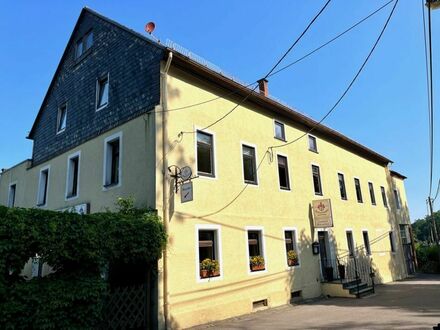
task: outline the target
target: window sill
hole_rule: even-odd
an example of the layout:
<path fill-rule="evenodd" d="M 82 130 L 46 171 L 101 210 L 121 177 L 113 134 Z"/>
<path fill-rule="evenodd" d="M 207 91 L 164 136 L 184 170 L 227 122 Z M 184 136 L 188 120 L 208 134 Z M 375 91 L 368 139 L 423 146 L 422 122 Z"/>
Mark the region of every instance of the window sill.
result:
<path fill-rule="evenodd" d="M 48 204 L 46 203 L 39 203 L 35 206 L 40 207 L 44 207 Z"/>
<path fill-rule="evenodd" d="M 280 190 L 286 192 L 290 192 L 291 190 L 289 186 L 289 188 L 285 187 L 279 187 Z"/>
<path fill-rule="evenodd" d="M 287 140 L 285 138 L 274 136 L 275 139 L 285 142 L 287 142 Z"/>
<path fill-rule="evenodd" d="M 64 127 L 64 129 L 57 131 L 56 135 L 58 135 L 64 133 L 66 129 Z"/>
<path fill-rule="evenodd" d="M 320 153 L 316 150 L 308 148 L 310 149 L 308 150 L 317 154 L 318 154 Z"/>
<path fill-rule="evenodd" d="M 341 200 L 346 202 L 347 201 L 349 200 L 346 198 L 341 198 Z"/>
<path fill-rule="evenodd" d="M 118 183 L 108 184 L 103 186 L 103 190 L 108 190 L 119 187 L 121 186 L 120 182 Z"/>
<path fill-rule="evenodd" d="M 323 196 L 323 193 L 316 193 L 317 192 L 313 193 L 316 195 L 314 196 Z"/>
<path fill-rule="evenodd" d="M 109 103 L 107 103 L 97 108 L 96 109 L 95 111 L 97 112 L 107 107 L 108 107 Z"/>
<path fill-rule="evenodd" d="M 252 181 L 246 181 L 246 180 L 243 182 L 247 185 L 258 186 L 258 182 Z"/>
<path fill-rule="evenodd" d="M 216 175 L 215 174 L 211 174 L 202 172 L 197 172 L 197 174 L 200 178 L 215 179 L 216 179 Z"/>
<path fill-rule="evenodd" d="M 78 194 L 76 195 L 69 195 L 65 197 L 65 200 L 68 201 L 76 199 L 80 196 Z"/>

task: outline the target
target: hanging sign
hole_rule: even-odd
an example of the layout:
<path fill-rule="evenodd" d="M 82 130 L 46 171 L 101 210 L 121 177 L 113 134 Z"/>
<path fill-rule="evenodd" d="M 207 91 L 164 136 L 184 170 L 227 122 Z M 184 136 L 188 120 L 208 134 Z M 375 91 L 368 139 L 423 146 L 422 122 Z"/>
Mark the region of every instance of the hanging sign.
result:
<path fill-rule="evenodd" d="M 332 214 L 331 203 L 330 199 L 319 199 L 321 200 L 316 200 L 312 201 L 312 202 L 314 225 L 315 228 L 324 228 L 333 227 L 333 221 Z"/>
<path fill-rule="evenodd" d="M 181 185 L 181 203 L 183 203 L 188 202 L 193 200 L 193 185 L 191 181 L 187 182 L 186 182 Z"/>

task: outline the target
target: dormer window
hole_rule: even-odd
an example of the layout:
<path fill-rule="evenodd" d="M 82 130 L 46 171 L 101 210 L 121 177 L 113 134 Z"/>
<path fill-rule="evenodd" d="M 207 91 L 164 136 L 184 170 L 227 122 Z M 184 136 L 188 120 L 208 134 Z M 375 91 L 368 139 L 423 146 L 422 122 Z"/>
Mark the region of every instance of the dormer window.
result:
<path fill-rule="evenodd" d="M 107 74 L 106 76 L 102 78 L 97 81 L 97 94 L 96 107 L 97 111 L 107 106 L 108 105 L 109 95 L 109 77 Z"/>
<path fill-rule="evenodd" d="M 64 104 L 58 109 L 57 124 L 57 133 L 61 133 L 62 132 L 66 129 L 67 119 L 67 106 L 68 105 Z"/>
<path fill-rule="evenodd" d="M 77 41 L 76 46 L 75 58 L 77 59 L 81 57 L 86 51 L 92 47 L 93 43 L 93 31 L 89 31 L 89 32 L 82 37 L 82 38 Z"/>

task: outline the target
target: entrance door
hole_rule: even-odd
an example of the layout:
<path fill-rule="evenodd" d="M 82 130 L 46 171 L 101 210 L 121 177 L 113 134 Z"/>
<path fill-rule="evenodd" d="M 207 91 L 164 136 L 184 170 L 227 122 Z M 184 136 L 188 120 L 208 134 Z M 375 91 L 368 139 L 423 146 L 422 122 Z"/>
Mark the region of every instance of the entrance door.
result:
<path fill-rule="evenodd" d="M 333 276 L 333 271 L 330 254 L 329 247 L 328 233 L 324 231 L 319 231 L 318 234 L 318 239 L 320 250 L 321 272 L 324 279 L 324 280 L 328 281 L 332 281 L 334 277 Z"/>

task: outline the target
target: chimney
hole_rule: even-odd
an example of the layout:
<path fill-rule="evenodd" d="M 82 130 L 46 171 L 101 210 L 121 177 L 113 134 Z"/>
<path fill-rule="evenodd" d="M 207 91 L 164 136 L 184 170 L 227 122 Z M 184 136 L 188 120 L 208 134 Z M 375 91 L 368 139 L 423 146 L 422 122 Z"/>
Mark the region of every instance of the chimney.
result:
<path fill-rule="evenodd" d="M 260 79 L 259 81 L 258 79 L 259 89 L 260 94 L 261 94 L 267 97 L 269 95 L 268 90 L 268 80 L 266 79 Z"/>

